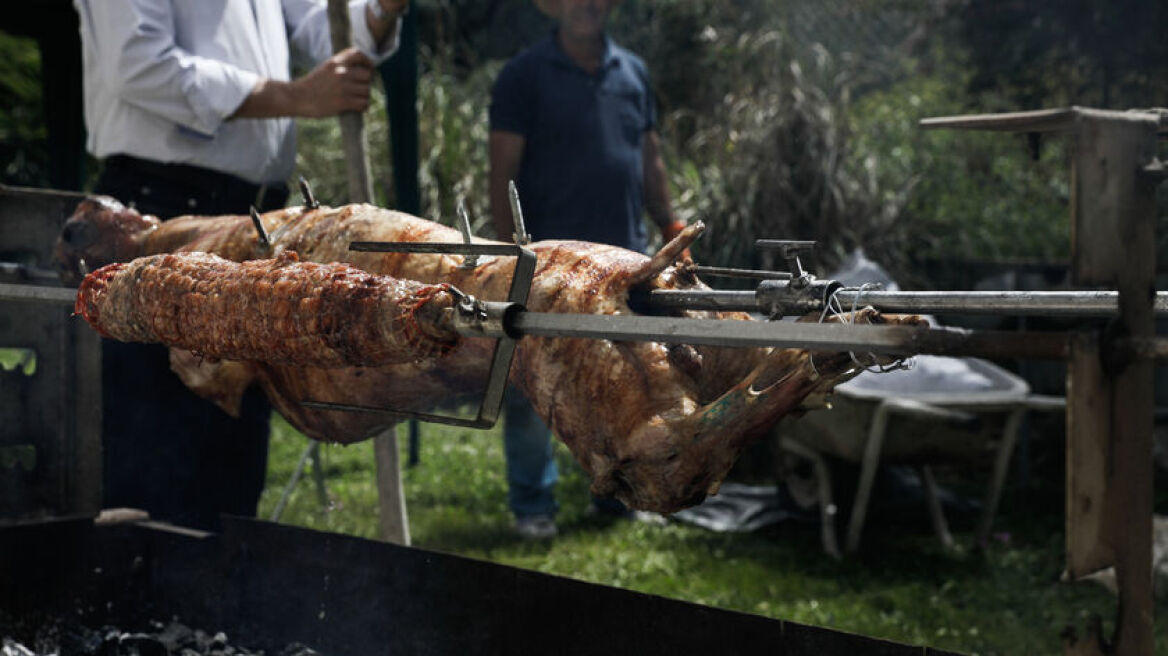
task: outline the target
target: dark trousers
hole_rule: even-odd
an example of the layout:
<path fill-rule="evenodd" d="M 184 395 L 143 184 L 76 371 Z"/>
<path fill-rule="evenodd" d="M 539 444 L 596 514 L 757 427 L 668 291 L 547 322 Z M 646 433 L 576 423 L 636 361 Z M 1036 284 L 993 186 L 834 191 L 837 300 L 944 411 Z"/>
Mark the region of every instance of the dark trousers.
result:
<path fill-rule="evenodd" d="M 170 369 L 167 349 L 160 345 L 103 341 L 103 436 L 104 506 L 145 508 L 151 516 L 185 526 L 214 531 L 220 530 L 220 513 L 255 516 L 266 473 L 270 406 L 260 390 L 253 386 L 245 395 L 239 420 L 231 417 L 213 404 L 191 393 Z M 242 214 L 256 201 L 260 189 L 245 182 L 201 169 L 160 165 L 115 157 L 104 169 L 95 190 L 164 220 L 182 214 Z M 283 207 L 288 191 L 281 187 L 264 190 L 261 211 Z"/>

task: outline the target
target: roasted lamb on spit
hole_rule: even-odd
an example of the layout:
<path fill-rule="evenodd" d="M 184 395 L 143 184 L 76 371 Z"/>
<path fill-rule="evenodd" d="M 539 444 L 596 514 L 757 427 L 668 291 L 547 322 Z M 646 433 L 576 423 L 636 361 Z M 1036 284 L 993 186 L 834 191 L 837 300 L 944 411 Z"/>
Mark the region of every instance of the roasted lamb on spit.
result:
<path fill-rule="evenodd" d="M 263 241 L 248 216 L 182 217 L 163 223 L 104 197 L 83 201 L 64 227 L 56 250 L 60 266 L 73 278 L 101 266 L 81 288 L 76 308 L 100 330 L 117 338 L 164 342 L 172 347 L 172 366 L 188 386 L 231 413 L 248 385 L 258 382 L 279 411 L 304 434 L 319 440 L 351 442 L 371 437 L 393 420 L 383 415 L 312 409 L 300 404 L 306 399 L 419 411 L 482 392 L 493 340 L 446 334 L 439 318 L 451 290 L 489 300 L 505 299 L 513 265 L 512 258 L 488 258 L 469 269 L 460 255 L 349 252 L 350 241 L 459 242 L 459 232 L 424 219 L 367 205 L 283 209 L 259 217 L 269 238 Z M 669 513 L 697 503 L 716 491 L 742 449 L 781 418 L 858 372 L 849 353 L 812 353 L 796 349 L 730 348 L 572 338 L 527 337 L 519 341 L 509 377 L 591 477 L 593 494 L 616 497 L 632 508 Z M 534 312 L 630 314 L 629 290 L 704 288 L 701 282 L 673 262 L 703 229 L 694 224 L 652 257 L 615 247 L 575 241 L 544 241 L 530 245 L 538 259 L 527 308 Z M 918 324 L 917 317 L 883 317 L 869 308 L 853 317 L 858 322 Z M 750 321 L 743 313 L 682 311 L 683 316 Z M 221 324 L 194 317 L 214 308 Z"/>

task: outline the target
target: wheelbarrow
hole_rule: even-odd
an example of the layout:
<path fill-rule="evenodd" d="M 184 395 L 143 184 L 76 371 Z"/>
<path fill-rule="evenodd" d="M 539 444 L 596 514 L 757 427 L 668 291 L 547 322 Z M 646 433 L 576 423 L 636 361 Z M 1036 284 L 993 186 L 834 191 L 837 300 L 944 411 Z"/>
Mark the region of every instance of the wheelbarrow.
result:
<path fill-rule="evenodd" d="M 818 410 L 779 427 L 779 448 L 812 461 L 815 474 L 825 552 L 840 558 L 835 529 L 836 507 L 832 498 L 832 476 L 826 456 L 860 464 L 860 471 L 846 535 L 846 549 L 849 554 L 858 550 L 878 464 L 914 465 L 919 474 L 930 521 L 940 541 L 948 547 L 953 544 L 930 465 L 946 463 L 993 463 L 975 535 L 976 544 L 984 544 L 996 512 L 1025 410 L 1058 403 L 1030 395 L 1027 382 L 985 359 L 919 356 L 913 369 L 882 373 L 865 372 L 835 389 L 829 410 Z"/>

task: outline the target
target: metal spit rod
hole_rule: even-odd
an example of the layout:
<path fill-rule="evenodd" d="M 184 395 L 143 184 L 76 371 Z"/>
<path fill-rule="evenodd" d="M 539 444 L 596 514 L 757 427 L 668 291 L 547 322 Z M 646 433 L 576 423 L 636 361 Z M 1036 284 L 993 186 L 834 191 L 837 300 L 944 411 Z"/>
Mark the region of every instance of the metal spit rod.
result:
<path fill-rule="evenodd" d="M 799 348 L 816 351 L 849 351 L 904 356 L 922 354 L 1002 358 L 1064 359 L 1068 352 L 1068 336 L 1062 333 L 1044 332 L 972 331 L 961 329 L 775 321 L 746 321 L 629 315 L 606 315 L 530 312 L 509 303 L 479 301 L 479 312 L 455 321 L 454 329 L 462 335 L 484 337 L 521 336 L 564 337 L 640 341 L 735 347 L 772 347 Z"/>
<path fill-rule="evenodd" d="M 76 302 L 77 290 L 73 288 L 39 285 L 0 283 L 0 301 L 35 301 L 72 306 Z"/>
<path fill-rule="evenodd" d="M 1118 314 L 1118 293 L 1113 291 L 858 291 L 844 288 L 834 294 L 845 311 L 855 305 L 860 307 L 870 305 L 884 312 L 943 314 L 987 314 L 1021 316 L 1074 317 L 1108 317 Z M 769 312 L 769 302 L 754 290 L 654 290 L 640 300 L 657 309 L 673 309 Z M 1154 313 L 1159 316 L 1168 316 L 1168 292 L 1158 292 L 1154 300 Z M 797 309 L 801 313 L 822 311 L 822 298 L 805 298 Z"/>
<path fill-rule="evenodd" d="M 943 314 L 987 314 L 1021 316 L 1074 317 L 1110 317 L 1118 313 L 1118 293 L 1113 291 L 1042 292 L 1034 291 L 939 292 L 871 291 L 859 292 L 842 289 L 835 295 L 846 311 L 854 304 L 861 306 L 870 305 L 884 312 Z M 643 300 L 651 307 L 659 309 L 765 312 L 769 310 L 768 304 L 752 290 L 653 290 Z M 38 301 L 69 305 L 76 301 L 76 289 L 39 285 L 0 283 L 0 301 Z M 1154 302 L 1154 311 L 1157 316 L 1168 316 L 1168 292 L 1157 292 Z M 802 313 L 820 311 L 822 307 L 818 300 L 809 299 Z M 484 254 L 485 249 L 479 246 L 473 254 Z M 362 243 L 353 250 L 361 250 Z"/>

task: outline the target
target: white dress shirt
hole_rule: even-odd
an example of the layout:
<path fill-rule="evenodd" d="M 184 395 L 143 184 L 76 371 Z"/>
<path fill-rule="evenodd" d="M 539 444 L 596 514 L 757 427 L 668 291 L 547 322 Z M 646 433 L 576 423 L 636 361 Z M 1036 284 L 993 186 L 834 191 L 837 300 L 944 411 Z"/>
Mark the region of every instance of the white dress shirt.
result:
<path fill-rule="evenodd" d="M 96 157 L 124 154 L 162 162 L 191 164 L 231 174 L 257 184 L 287 182 L 295 165 L 295 122 L 290 118 L 226 120 L 237 110 L 261 77 L 289 81 L 292 61 L 308 69 L 332 55 L 325 0 L 73 0 L 80 17 L 88 151 Z M 365 1 L 349 1 L 354 45 L 378 63 L 397 49 L 397 36 L 379 52 L 365 20 Z"/>

